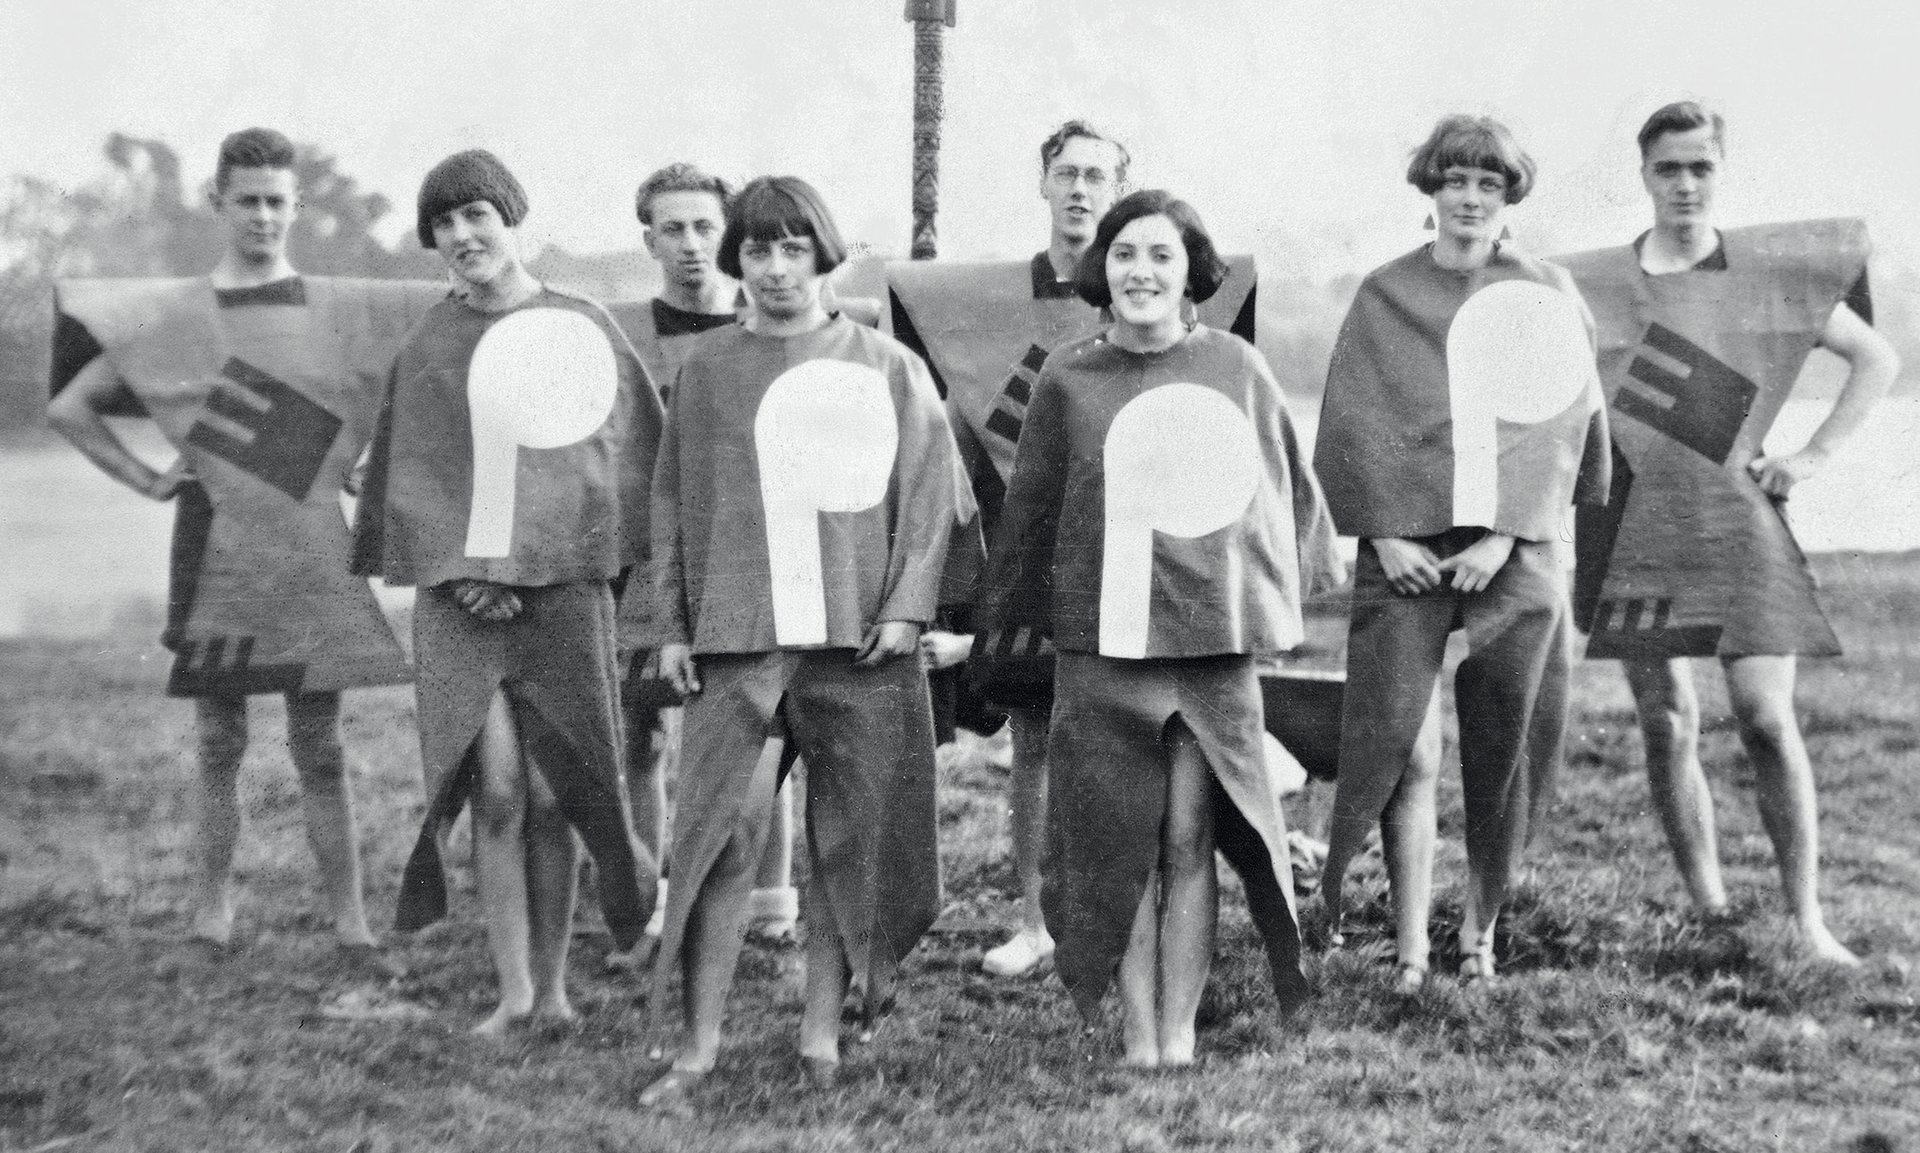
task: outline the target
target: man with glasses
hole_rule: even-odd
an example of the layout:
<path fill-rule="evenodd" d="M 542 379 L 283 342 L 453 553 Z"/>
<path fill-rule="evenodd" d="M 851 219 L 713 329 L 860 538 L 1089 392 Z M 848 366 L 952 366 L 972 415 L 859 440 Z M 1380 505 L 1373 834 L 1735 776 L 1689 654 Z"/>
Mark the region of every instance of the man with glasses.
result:
<path fill-rule="evenodd" d="M 1063 122 L 1040 146 L 1039 193 L 1048 206 L 1051 229 L 1047 246 L 1024 265 L 896 266 L 892 306 L 895 335 L 933 364 L 981 508 L 982 526 L 991 539 L 1034 375 L 1048 350 L 1095 327 L 1098 313 L 1072 290 L 1077 264 L 1124 181 L 1130 157 L 1125 147 L 1081 118 Z M 1051 958 L 1055 945 L 1042 920 L 1040 897 L 1047 792 L 1046 747 L 1052 676 L 1051 648 L 1039 653 L 1040 638 L 1026 638 L 1035 649 L 1017 662 L 1019 685 L 1002 676 L 986 689 L 991 701 L 1007 711 L 1013 748 L 1010 833 L 1021 893 L 1018 930 L 983 958 L 983 969 L 992 975 L 1018 978 L 1038 972 Z M 950 669 L 966 658 L 972 645 L 963 620 L 952 620 L 956 631 L 932 631 L 922 638 L 923 660 L 932 670 Z M 990 317 L 967 312 L 988 299 L 996 306 Z M 1016 662 L 989 662 L 1011 673 Z"/>

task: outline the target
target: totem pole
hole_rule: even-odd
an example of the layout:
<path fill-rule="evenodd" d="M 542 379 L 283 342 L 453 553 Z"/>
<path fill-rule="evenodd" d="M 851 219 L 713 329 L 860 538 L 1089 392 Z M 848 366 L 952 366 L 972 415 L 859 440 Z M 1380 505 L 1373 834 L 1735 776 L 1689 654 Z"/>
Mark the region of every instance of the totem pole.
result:
<path fill-rule="evenodd" d="M 905 19 L 913 23 L 915 52 L 912 191 L 913 224 L 910 254 L 913 260 L 932 260 L 936 254 L 936 218 L 938 203 L 938 167 L 941 121 L 943 113 L 943 30 L 955 25 L 958 0 L 906 0 Z"/>

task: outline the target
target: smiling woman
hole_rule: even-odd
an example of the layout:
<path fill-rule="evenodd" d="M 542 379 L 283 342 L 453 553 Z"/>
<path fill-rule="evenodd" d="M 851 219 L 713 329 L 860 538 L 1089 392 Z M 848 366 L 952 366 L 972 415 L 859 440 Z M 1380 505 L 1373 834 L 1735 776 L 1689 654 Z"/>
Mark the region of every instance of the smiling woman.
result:
<path fill-rule="evenodd" d="M 1195 1014 L 1213 954 L 1217 914 L 1216 846 L 1240 872 L 1282 1004 L 1293 1005 L 1306 994 L 1282 815 L 1263 760 L 1261 700 L 1253 660 L 1301 642 L 1300 600 L 1337 576 L 1327 511 L 1304 465 L 1279 391 L 1264 361 L 1244 340 L 1188 321 L 1188 306 L 1214 296 L 1227 272 L 1192 206 L 1163 191 L 1141 191 L 1113 206 L 1080 261 L 1074 286 L 1084 301 L 1114 312 L 1110 328 L 1056 348 L 1039 370 L 1008 486 L 981 616 L 1006 634 L 1033 628 L 1059 647 L 1050 736 L 1048 834 L 1042 901 L 1060 976 L 1090 1021 L 1118 967 L 1126 1065 L 1189 1065 L 1195 1060 Z"/>

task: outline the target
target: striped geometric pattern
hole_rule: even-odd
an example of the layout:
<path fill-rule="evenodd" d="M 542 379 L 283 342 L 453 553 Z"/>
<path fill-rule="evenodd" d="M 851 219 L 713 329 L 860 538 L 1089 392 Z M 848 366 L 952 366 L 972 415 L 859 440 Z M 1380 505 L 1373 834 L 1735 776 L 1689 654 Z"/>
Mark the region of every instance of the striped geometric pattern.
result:
<path fill-rule="evenodd" d="M 216 636 L 208 639 L 181 641 L 176 650 L 176 659 L 170 673 L 167 691 L 172 696 L 242 696 L 255 693 L 299 691 L 304 681 L 307 666 L 293 663 L 256 665 L 251 662 L 256 638 Z"/>

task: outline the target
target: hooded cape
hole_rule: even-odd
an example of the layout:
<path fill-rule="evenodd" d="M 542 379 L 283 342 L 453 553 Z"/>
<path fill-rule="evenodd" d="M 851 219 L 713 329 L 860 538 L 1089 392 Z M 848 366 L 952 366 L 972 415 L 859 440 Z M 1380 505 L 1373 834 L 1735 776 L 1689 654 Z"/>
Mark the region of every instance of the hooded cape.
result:
<path fill-rule="evenodd" d="M 1623 246 L 1564 257 L 1599 320 L 1599 365 L 1614 422 L 1612 496 L 1605 509 L 1584 512 L 1579 521 L 1575 621 L 1591 632 L 1588 657 L 1653 657 L 1759 654 L 1835 655 L 1840 645 L 1817 602 L 1813 577 L 1784 517 L 1784 505 L 1769 498 L 1747 472 L 1835 307 L 1844 301 L 1871 322 L 1866 226 L 1859 220 L 1836 219 L 1767 225 L 1724 231 L 1720 255 L 1689 271 L 1652 277 L 1641 270 L 1636 246 Z"/>
<path fill-rule="evenodd" d="M 1441 268 L 1423 246 L 1375 270 L 1362 282 L 1333 349 L 1314 462 L 1340 533 L 1364 538 L 1433 536 L 1455 527 L 1476 526 L 1538 542 L 1559 536 L 1568 503 L 1599 503 L 1607 496 L 1607 420 L 1592 359 L 1592 322 L 1566 272 L 1501 245 L 1485 267 L 1465 272 Z"/>
<path fill-rule="evenodd" d="M 366 582 L 347 571 L 351 543 L 340 503 L 341 490 L 373 431 L 383 375 L 404 333 L 446 289 L 431 283 L 299 277 L 249 289 L 217 292 L 205 278 L 161 280 L 67 280 L 57 283 L 52 387 L 56 393 L 95 357 L 104 355 L 129 392 L 123 412 L 150 414 L 199 484 L 183 489 L 175 530 L 167 645 L 176 655 L 168 692 L 192 696 L 328 690 L 407 681 L 406 661 Z"/>

